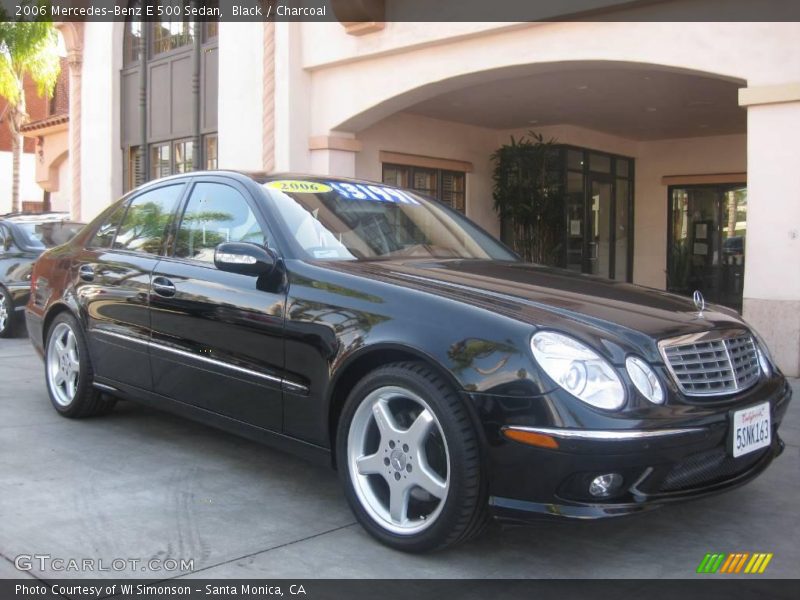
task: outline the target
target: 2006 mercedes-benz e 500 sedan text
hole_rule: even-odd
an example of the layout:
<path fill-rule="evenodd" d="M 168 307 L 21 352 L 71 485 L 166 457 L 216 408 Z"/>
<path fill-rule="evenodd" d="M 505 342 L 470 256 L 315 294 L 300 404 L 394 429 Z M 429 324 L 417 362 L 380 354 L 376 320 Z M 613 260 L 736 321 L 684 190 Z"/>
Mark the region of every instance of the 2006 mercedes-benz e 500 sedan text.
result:
<path fill-rule="evenodd" d="M 777 431 L 790 399 L 790 389 L 756 333 L 732 311 L 649 289 L 525 263 L 462 215 L 412 192 L 369 182 L 320 177 L 201 172 L 163 179 L 141 187 L 107 209 L 69 243 L 46 252 L 35 266 L 27 318 L 31 340 L 44 358 L 47 385 L 54 409 L 66 417 L 81 417 L 109 411 L 116 398 L 128 398 L 173 411 L 335 465 L 355 516 L 372 535 L 392 547 L 415 552 L 443 547 L 475 535 L 490 516 L 518 521 L 544 515 L 589 518 L 624 515 L 657 505 L 729 489 L 757 477 L 783 449 Z"/>

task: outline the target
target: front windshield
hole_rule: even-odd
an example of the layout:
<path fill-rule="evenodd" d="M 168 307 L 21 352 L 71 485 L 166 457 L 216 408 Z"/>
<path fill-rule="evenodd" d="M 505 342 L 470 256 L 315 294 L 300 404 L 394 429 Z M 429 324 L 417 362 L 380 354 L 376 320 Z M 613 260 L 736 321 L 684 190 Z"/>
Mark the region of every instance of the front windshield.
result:
<path fill-rule="evenodd" d="M 451 258 L 501 260 L 516 260 L 515 256 L 494 239 L 479 229 L 459 213 L 409 191 L 381 185 L 335 181 L 270 181 L 266 185 L 290 233 L 306 254 L 313 259 L 344 260 L 372 260 L 406 258 Z"/>
<path fill-rule="evenodd" d="M 17 223 L 17 225 L 22 231 L 25 238 L 24 242 L 26 246 L 40 249 L 53 247 L 66 243 L 80 231 L 84 225 L 80 223 L 56 221 L 49 222 L 33 222 Z"/>

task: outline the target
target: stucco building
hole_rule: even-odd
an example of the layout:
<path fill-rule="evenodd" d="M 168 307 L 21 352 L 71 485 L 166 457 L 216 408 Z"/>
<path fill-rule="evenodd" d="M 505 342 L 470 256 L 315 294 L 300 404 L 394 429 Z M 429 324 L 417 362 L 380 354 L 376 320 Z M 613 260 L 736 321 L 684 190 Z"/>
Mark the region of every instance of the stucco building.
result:
<path fill-rule="evenodd" d="M 20 209 L 24 211 L 39 212 L 48 204 L 52 210 L 68 209 L 69 194 L 59 183 L 68 181 L 69 174 L 66 162 L 67 144 L 50 143 L 46 151 L 59 153 L 50 160 L 45 159 L 45 139 L 67 130 L 67 115 L 68 108 L 67 85 L 68 76 L 62 60 L 62 69 L 52 95 L 48 97 L 40 96 L 34 81 L 27 76 L 23 85 L 29 122 L 23 126 L 23 149 L 20 159 Z M 13 161 L 11 132 L 9 127 L 7 102 L 0 99 L 0 215 L 9 212 L 12 207 L 12 169 Z"/>
<path fill-rule="evenodd" d="M 511 138 L 533 130 L 560 143 L 566 197 L 561 266 L 682 293 L 701 288 L 708 299 L 738 308 L 768 341 L 783 371 L 800 376 L 800 23 L 608 22 L 476 23 L 95 23 L 61 25 L 71 66 L 69 132 L 71 203 L 73 215 L 87 220 L 128 189 L 147 179 L 194 168 L 227 168 L 325 173 L 386 181 L 414 187 L 450 203 L 493 233 L 502 232 L 492 199 L 492 153 Z"/>

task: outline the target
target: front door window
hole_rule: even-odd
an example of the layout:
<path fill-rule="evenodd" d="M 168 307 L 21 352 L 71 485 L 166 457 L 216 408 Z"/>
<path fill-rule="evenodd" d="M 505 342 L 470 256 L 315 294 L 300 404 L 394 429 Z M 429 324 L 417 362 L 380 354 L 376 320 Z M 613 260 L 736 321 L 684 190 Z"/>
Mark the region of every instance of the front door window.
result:
<path fill-rule="evenodd" d="M 741 311 L 744 273 L 747 212 L 747 188 L 743 185 L 727 185 L 723 186 L 691 186 L 670 188 L 670 215 L 667 263 L 667 286 L 669 291 L 690 296 L 695 290 L 701 291 L 707 301 L 722 304 Z"/>

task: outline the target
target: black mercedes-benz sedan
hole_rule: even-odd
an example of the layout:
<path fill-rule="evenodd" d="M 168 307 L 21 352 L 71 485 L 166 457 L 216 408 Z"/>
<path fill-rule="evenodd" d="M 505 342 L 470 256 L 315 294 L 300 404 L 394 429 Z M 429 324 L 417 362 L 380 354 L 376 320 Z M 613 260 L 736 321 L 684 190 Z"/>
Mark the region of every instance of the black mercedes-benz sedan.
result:
<path fill-rule="evenodd" d="M 71 239 L 84 225 L 70 220 L 67 213 L 17 213 L 0 216 L 0 338 L 9 337 L 14 334 L 17 325 L 22 324 L 23 312 L 28 300 L 32 265 L 45 249 L 65 243 Z"/>
<path fill-rule="evenodd" d="M 55 410 L 69 418 L 108 412 L 119 397 L 173 411 L 337 467 L 351 509 L 370 535 L 395 548 L 413 552 L 441 548 L 474 536 L 491 517 L 519 521 L 545 517 L 597 518 L 630 514 L 662 504 L 730 489 L 757 477 L 783 449 L 777 432 L 792 393 L 761 339 L 734 311 L 649 289 L 522 262 L 513 253 L 459 213 L 412 192 L 376 183 L 327 177 L 247 174 L 220 171 L 191 173 L 148 183 L 112 205 L 71 242 L 46 252 L 35 265 L 27 317 L 30 339 L 43 357 L 48 390 Z"/>

